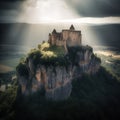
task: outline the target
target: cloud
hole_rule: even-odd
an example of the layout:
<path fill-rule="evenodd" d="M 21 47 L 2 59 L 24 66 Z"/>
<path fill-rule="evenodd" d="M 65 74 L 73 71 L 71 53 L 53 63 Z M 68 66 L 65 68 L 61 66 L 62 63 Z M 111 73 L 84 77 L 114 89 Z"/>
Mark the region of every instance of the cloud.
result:
<path fill-rule="evenodd" d="M 1 15 L 0 19 L 0 23 L 9 23 L 20 22 L 24 22 L 22 20 L 22 16 L 21 18 L 19 10 L 13 9 L 9 10 L 1 10 L 0 13 L 0 17 Z"/>
<path fill-rule="evenodd" d="M 0 0 L 0 10 L 6 10 L 19 9 L 19 7 L 22 6 L 20 5 L 24 3 L 23 0 Z"/>
<path fill-rule="evenodd" d="M 66 22 L 71 23 L 90 24 L 112 24 L 116 23 L 120 24 L 120 13 L 119 0 L 107 0 L 109 1 L 101 0 L 5 0 L 4 2 L 0 2 L 3 4 L 0 4 L 0 22 L 11 22 L 38 23 L 49 23 L 62 22 L 60 23 Z"/>
<path fill-rule="evenodd" d="M 116 17 L 110 16 L 112 17 L 98 17 L 100 18 L 96 17 L 83 17 L 75 19 L 71 19 L 67 20 L 58 21 L 56 22 L 60 22 L 73 23 L 86 24 L 94 24 L 98 25 L 103 24 L 120 24 L 120 17 Z"/>
<path fill-rule="evenodd" d="M 120 16 L 120 0 L 65 0 L 67 3 L 68 4 L 76 10 L 81 16 L 88 17 L 101 17 L 105 16 L 103 17 L 108 16 Z"/>
<path fill-rule="evenodd" d="M 27 2 L 25 5 L 24 3 L 25 8 L 24 6 L 25 9 L 24 14 L 25 12 L 26 20 L 30 21 L 28 20 L 30 20 L 34 22 L 35 21 L 37 22 L 46 20 L 50 21 L 48 20 L 56 20 L 67 19 L 76 18 L 80 16 L 72 9 L 62 0 L 61 1 L 59 0 L 36 0 L 36 3 L 35 0 L 33 2 L 32 0 L 30 5 L 30 2 L 29 3 L 29 6 L 25 6 L 27 5 L 26 4 L 28 5 L 28 4 Z M 35 4 L 33 6 L 32 2 Z M 32 12 L 32 17 L 31 15 Z"/>
<path fill-rule="evenodd" d="M 110 16 L 112 17 L 98 17 L 100 18 L 96 17 L 83 17 L 79 18 L 67 19 L 60 19 L 62 20 L 57 19 L 57 20 L 53 18 L 54 19 L 46 19 L 46 18 L 35 20 L 37 19 L 33 20 L 35 19 L 27 19 L 27 20 L 22 16 L 17 16 L 18 12 L 16 11 L 9 11 L 9 15 L 5 15 L 5 13 L 3 17 L 0 17 L 0 22 L 3 23 L 29 23 L 33 24 L 46 23 L 52 23 L 50 24 L 55 23 L 62 23 L 79 24 L 94 25 L 110 24 L 120 24 L 120 19 L 119 15 L 118 17 Z M 6 12 L 7 14 L 7 11 Z"/>

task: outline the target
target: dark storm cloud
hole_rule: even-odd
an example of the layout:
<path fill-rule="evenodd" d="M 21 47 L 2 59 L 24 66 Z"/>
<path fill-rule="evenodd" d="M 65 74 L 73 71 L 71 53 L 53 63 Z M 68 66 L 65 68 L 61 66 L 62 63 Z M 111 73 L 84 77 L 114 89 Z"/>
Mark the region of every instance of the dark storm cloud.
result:
<path fill-rule="evenodd" d="M 71 5 L 70 6 L 74 7 L 81 16 L 92 17 L 96 17 L 111 16 L 120 16 L 120 0 L 66 0 L 67 3 Z"/>
<path fill-rule="evenodd" d="M 79 15 L 80 14 L 81 16 L 90 17 L 96 17 L 111 16 L 120 16 L 120 0 L 64 0 L 62 1 L 66 1 L 68 5 L 69 5 L 77 11 Z M 3 9 L 15 9 L 19 8 L 20 4 L 21 4 L 25 1 L 33 1 L 33 2 L 37 0 L 1 0 L 0 3 L 0 10 Z"/>
<path fill-rule="evenodd" d="M 7 1 L 11 2 L 18 1 L 23 1 L 21 0 L 0 0 L 3 1 L 7 2 Z"/>
<path fill-rule="evenodd" d="M 34 2 L 38 0 L 0 0 L 0 11 L 3 10 L 11 10 L 16 9 L 14 10 L 19 10 L 19 9 L 25 2 L 28 3 L 27 5 L 29 5 L 29 2 L 31 4 L 36 3 Z"/>
<path fill-rule="evenodd" d="M 19 14 L 20 7 L 23 2 L 23 0 L 0 0 L 0 22 L 3 22 L 1 23 L 8 21 L 10 22 L 16 19 L 16 18 Z"/>
<path fill-rule="evenodd" d="M 0 3 L 0 10 L 5 10 L 18 9 L 21 4 L 22 4 L 23 0 L 1 0 Z"/>

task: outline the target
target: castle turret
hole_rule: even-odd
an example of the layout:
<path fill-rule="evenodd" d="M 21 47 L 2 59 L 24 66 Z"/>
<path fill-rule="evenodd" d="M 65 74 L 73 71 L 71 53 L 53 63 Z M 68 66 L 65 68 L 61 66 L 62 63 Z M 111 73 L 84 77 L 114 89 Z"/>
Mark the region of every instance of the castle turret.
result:
<path fill-rule="evenodd" d="M 73 25 L 71 25 L 70 30 L 75 30 L 75 29 Z"/>
<path fill-rule="evenodd" d="M 52 37 L 50 33 L 49 32 L 49 36 L 48 43 L 52 44 L 51 43 L 51 41 Z"/>
<path fill-rule="evenodd" d="M 52 33 L 55 34 L 57 33 L 55 28 Z"/>
<path fill-rule="evenodd" d="M 75 30 L 74 26 L 72 24 L 69 29 L 65 29 L 61 31 L 63 32 L 57 32 L 56 29 L 53 30 L 51 34 L 49 34 L 49 40 L 48 41 L 51 45 L 64 46 L 64 47 L 66 50 L 67 52 L 67 46 L 70 47 L 75 46 L 79 46 L 82 44 L 82 40 L 81 36 L 82 38 L 81 31 L 79 31 Z"/>

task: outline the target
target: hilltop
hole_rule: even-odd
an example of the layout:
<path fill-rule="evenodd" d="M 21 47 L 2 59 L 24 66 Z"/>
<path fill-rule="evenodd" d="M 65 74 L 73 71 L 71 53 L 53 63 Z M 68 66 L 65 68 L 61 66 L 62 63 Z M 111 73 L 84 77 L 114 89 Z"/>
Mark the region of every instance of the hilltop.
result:
<path fill-rule="evenodd" d="M 69 30 L 62 30 L 63 32 L 58 34 L 54 29 L 52 33 L 52 34 L 48 41 L 49 42 L 43 42 L 42 44 L 38 45 L 38 48 L 31 50 L 27 57 L 26 57 L 24 61 L 23 59 L 17 67 L 17 75 L 19 84 L 21 88 L 21 93 L 25 95 L 26 95 L 37 92 L 38 91 L 44 91 L 44 94 L 47 99 L 56 100 L 62 100 L 66 99 L 70 96 L 72 89 L 72 85 L 71 83 L 73 79 L 80 77 L 85 73 L 90 74 L 94 74 L 99 70 L 101 62 L 101 60 L 94 55 L 92 47 L 88 46 L 89 45 L 83 46 L 81 42 L 82 42 L 80 34 L 82 32 L 78 31 L 75 31 L 74 26 L 72 25 Z"/>
<path fill-rule="evenodd" d="M 94 53 L 93 48 L 87 45 L 83 46 L 82 44 L 76 45 L 78 44 L 66 44 L 66 48 L 62 45 L 51 44 L 48 39 L 48 42 L 44 42 L 34 49 L 33 49 L 27 54 L 25 58 L 21 58 L 20 62 L 16 68 L 17 72 L 17 78 L 13 82 L 12 86 L 8 87 L 5 92 L 1 92 L 0 101 L 1 102 L 0 107 L 0 119 L 15 119 L 20 120 L 33 119 L 37 120 L 62 119 L 68 120 L 79 119 L 89 120 L 90 119 L 95 120 L 99 119 L 102 120 L 119 119 L 120 97 L 120 82 L 101 66 L 101 60 Z M 56 38 L 54 42 L 55 44 L 57 39 Z"/>

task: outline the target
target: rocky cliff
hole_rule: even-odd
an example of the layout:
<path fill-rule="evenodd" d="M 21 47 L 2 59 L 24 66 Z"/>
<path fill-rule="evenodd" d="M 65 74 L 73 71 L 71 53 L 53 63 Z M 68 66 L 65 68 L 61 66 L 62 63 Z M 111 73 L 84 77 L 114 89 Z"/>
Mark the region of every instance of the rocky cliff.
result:
<path fill-rule="evenodd" d="M 58 48 L 52 49 L 50 47 L 52 46 L 49 46 L 49 51 L 45 46 L 44 50 L 41 45 L 39 48 L 41 50 L 35 50 L 30 53 L 25 60 L 25 61 L 20 63 L 17 67 L 17 74 L 20 87 L 21 85 L 21 90 L 22 94 L 26 95 L 32 93 L 39 91 L 37 90 L 44 91 L 44 94 L 47 99 L 56 100 L 63 100 L 68 98 L 69 97 L 72 90 L 72 85 L 71 83 L 73 78 L 75 78 L 79 77 L 84 73 L 90 74 L 94 74 L 98 71 L 101 62 L 99 58 L 98 58 L 93 54 L 93 50 L 90 46 L 86 46 L 72 47 L 68 48 L 68 53 L 66 54 L 60 54 L 60 50 L 58 50 L 58 55 L 55 50 L 56 49 Z M 49 55 L 47 54 L 50 53 Z"/>

